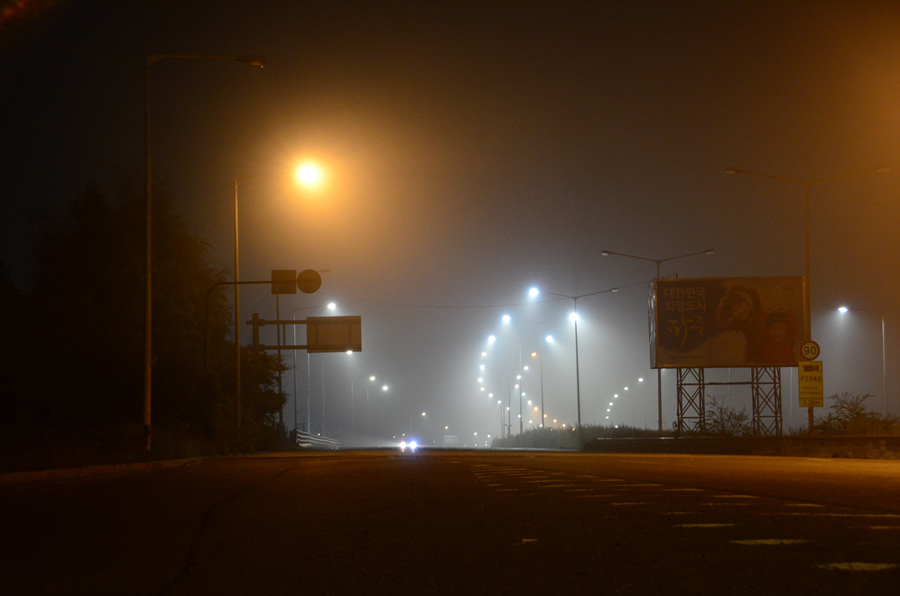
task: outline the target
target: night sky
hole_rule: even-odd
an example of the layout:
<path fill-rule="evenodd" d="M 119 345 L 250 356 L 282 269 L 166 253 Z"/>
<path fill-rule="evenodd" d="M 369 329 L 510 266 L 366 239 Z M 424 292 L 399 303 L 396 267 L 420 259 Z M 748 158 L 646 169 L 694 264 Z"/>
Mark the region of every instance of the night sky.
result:
<path fill-rule="evenodd" d="M 823 180 L 811 185 L 812 336 L 822 347 L 827 394 L 871 393 L 870 407 L 883 410 L 881 318 L 885 320 L 888 412 L 900 413 L 900 305 L 900 4 L 892 1 L 740 2 L 380 2 L 72 0 L 52 2 L 4 2 L 2 29 L 2 256 L 27 281 L 28 223 L 39 210 L 71 200 L 89 179 L 110 186 L 115 168 L 143 169 L 145 56 L 152 54 L 266 57 L 262 71 L 235 62 L 162 61 L 151 68 L 153 173 L 177 196 L 185 220 L 211 245 L 210 265 L 231 272 L 233 179 L 263 176 L 241 184 L 241 278 L 268 279 L 270 269 L 330 269 L 318 294 L 285 297 L 281 313 L 326 314 L 322 305 L 334 299 L 341 313 L 363 316 L 363 353 L 314 356 L 312 431 L 321 429 L 321 378 L 324 365 L 326 434 L 349 437 L 358 427 L 369 374 L 390 385 L 390 392 L 371 394 L 371 435 L 379 440 L 412 429 L 423 436 L 458 434 L 465 443 L 499 431 L 499 407 L 479 391 L 478 367 L 488 334 L 498 335 L 487 390 L 502 392 L 511 371 L 552 332 L 557 342 L 541 349 L 547 416 L 572 424 L 576 413 L 571 301 L 544 295 L 535 304 L 526 296 L 529 286 L 571 296 L 621 288 L 578 300 L 583 422 L 605 423 L 607 403 L 620 393 L 609 422 L 656 428 L 656 374 L 648 362 L 647 284 L 657 272 L 654 263 L 599 255 L 604 249 L 658 260 L 714 248 L 716 253 L 663 263 L 662 276 L 697 277 L 801 276 L 804 272 L 803 185 L 724 172 L 729 167 L 800 180 Z M 328 172 L 324 188 L 305 195 L 276 178 L 300 159 L 316 159 Z M 255 312 L 274 319 L 273 297 L 259 288 L 242 291 L 243 320 Z M 675 419 L 675 375 L 663 372 L 665 424 Z M 720 386 L 709 392 L 749 411 L 749 396 Z M 785 406 L 785 426 L 804 427 L 807 411 Z M 538 400 L 540 365 L 529 371 L 525 391 Z M 796 402 L 795 376 L 785 368 L 785 403 Z M 724 379 L 750 378 L 747 370 L 720 369 L 707 374 Z M 835 309 L 843 303 L 852 311 L 840 318 Z M 891 171 L 866 174 L 883 163 Z M 293 428 L 293 400 L 285 414 Z"/>

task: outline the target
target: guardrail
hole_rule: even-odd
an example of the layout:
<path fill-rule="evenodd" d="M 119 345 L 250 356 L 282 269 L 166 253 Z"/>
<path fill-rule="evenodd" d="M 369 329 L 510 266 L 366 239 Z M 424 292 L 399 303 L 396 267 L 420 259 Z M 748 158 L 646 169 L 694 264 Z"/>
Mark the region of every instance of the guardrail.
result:
<path fill-rule="evenodd" d="M 298 447 L 305 449 L 339 449 L 350 448 L 349 444 L 333 439 L 300 431 L 296 431 L 296 443 Z"/>

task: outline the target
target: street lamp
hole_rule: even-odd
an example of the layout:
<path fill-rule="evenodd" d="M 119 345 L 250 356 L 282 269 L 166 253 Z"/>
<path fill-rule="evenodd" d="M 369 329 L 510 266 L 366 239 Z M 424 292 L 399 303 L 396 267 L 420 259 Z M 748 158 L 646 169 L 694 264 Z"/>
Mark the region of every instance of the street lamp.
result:
<path fill-rule="evenodd" d="M 882 386 L 883 408 L 883 416 L 887 417 L 887 409 L 886 405 L 887 401 L 886 386 L 886 362 L 885 339 L 885 319 L 884 314 L 880 311 L 861 309 L 854 309 L 854 310 L 876 314 L 881 318 L 882 352 Z M 846 314 L 849 310 L 846 306 L 842 306 L 837 309 L 841 315 Z"/>
<path fill-rule="evenodd" d="M 369 423 L 370 419 L 369 412 L 369 396 L 371 384 L 367 384 L 366 397 L 366 432 L 367 438 L 369 435 Z M 376 376 L 372 375 L 368 379 L 370 383 L 374 383 L 376 380 Z M 387 385 L 382 385 L 382 392 L 387 392 L 389 388 Z"/>
<path fill-rule="evenodd" d="M 711 255 L 716 252 L 712 247 L 704 250 L 696 252 L 660 259 L 655 259 L 605 250 L 601 251 L 601 256 L 617 256 L 650 262 L 656 265 L 656 280 L 661 279 L 660 267 L 662 263 L 685 258 L 702 255 Z M 662 398 L 661 381 L 661 369 L 657 367 L 658 403 L 658 430 L 661 434 L 663 430 Z"/>
<path fill-rule="evenodd" d="M 152 359 L 152 192 L 151 125 L 150 94 L 150 69 L 156 63 L 167 59 L 180 60 L 205 60 L 242 62 L 257 68 L 263 68 L 266 60 L 260 56 L 214 56 L 192 55 L 153 54 L 146 56 L 145 67 L 145 297 L 144 368 L 143 422 L 144 448 L 149 451 L 151 447 Z"/>
<path fill-rule="evenodd" d="M 574 296 L 564 294 L 549 292 L 543 292 L 549 295 L 573 300 L 573 311 L 570 315 L 570 319 L 574 324 L 576 384 L 577 427 L 580 433 L 581 425 L 581 410 L 580 387 L 579 349 L 578 336 L 578 327 L 577 300 L 581 298 L 606 293 L 613 293 L 618 291 L 618 287 Z M 535 298 L 542 292 L 538 288 L 534 287 L 528 291 L 530 297 Z"/>
<path fill-rule="evenodd" d="M 725 173 L 729 175 L 745 175 L 770 179 L 797 184 L 804 186 L 805 255 L 806 314 L 806 335 L 805 340 L 809 341 L 811 337 L 811 317 L 810 240 L 811 232 L 810 189 L 815 184 L 842 178 L 872 173 L 884 173 L 891 169 L 886 165 L 880 165 L 874 168 L 828 176 L 814 179 L 799 179 L 749 171 L 734 167 L 726 168 Z M 808 430 L 811 435 L 813 431 L 814 417 L 814 407 L 808 407 Z"/>
<path fill-rule="evenodd" d="M 239 234 L 239 186 L 244 182 L 252 180 L 269 179 L 278 179 L 290 177 L 291 173 L 282 175 L 252 176 L 234 179 L 234 195 L 233 199 L 234 217 L 234 276 L 235 286 L 234 293 L 235 305 L 234 312 L 236 377 L 235 382 L 237 427 L 241 428 L 241 418 L 242 398 L 241 379 L 240 302 Z M 308 187 L 319 183 L 321 179 L 321 172 L 315 164 L 305 163 L 299 167 L 295 175 L 298 182 Z"/>

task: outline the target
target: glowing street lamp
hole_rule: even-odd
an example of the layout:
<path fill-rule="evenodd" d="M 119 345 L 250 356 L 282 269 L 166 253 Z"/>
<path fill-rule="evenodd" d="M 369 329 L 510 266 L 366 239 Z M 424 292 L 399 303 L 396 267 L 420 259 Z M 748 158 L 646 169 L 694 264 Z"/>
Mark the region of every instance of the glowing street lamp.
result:
<path fill-rule="evenodd" d="M 878 315 L 881 319 L 882 351 L 882 386 L 883 408 L 883 416 L 887 417 L 886 373 L 886 362 L 885 339 L 885 318 L 883 313 L 879 311 L 863 309 L 854 309 L 863 312 L 869 312 Z M 842 316 L 849 312 L 848 306 L 840 306 L 837 310 Z"/>
<path fill-rule="evenodd" d="M 235 332 L 236 384 L 236 405 L 237 427 L 241 428 L 241 408 L 242 404 L 241 395 L 241 379 L 240 302 L 239 232 L 239 185 L 247 181 L 265 179 L 279 179 L 292 176 L 290 173 L 285 175 L 251 176 L 234 179 L 234 195 L 233 199 L 234 215 L 234 254 L 235 310 L 234 314 Z M 295 174 L 297 182 L 308 188 L 318 185 L 322 176 L 320 168 L 312 164 L 308 163 L 300 166 Z M 327 307 L 332 310 L 337 307 L 331 302 Z"/>
<path fill-rule="evenodd" d="M 872 173 L 885 173 L 891 169 L 886 165 L 880 165 L 874 168 L 828 176 L 815 179 L 799 179 L 749 171 L 734 167 L 726 168 L 725 173 L 729 175 L 745 175 L 764 178 L 797 184 L 804 187 L 805 254 L 806 311 L 806 335 L 805 340 L 811 340 L 811 314 L 810 247 L 811 225 L 810 192 L 811 187 L 816 184 L 837 179 Z M 808 432 L 812 435 L 814 423 L 814 407 L 808 407 Z"/>
<path fill-rule="evenodd" d="M 543 292 L 549 295 L 573 300 L 573 311 L 570 315 L 570 319 L 574 324 L 576 383 L 577 426 L 580 432 L 581 424 L 580 374 L 579 360 L 578 325 L 577 300 L 581 298 L 611 292 L 617 292 L 619 288 L 608 289 L 575 296 L 550 292 Z M 528 293 L 531 298 L 536 298 L 541 292 L 538 288 L 534 287 L 529 289 Z"/>

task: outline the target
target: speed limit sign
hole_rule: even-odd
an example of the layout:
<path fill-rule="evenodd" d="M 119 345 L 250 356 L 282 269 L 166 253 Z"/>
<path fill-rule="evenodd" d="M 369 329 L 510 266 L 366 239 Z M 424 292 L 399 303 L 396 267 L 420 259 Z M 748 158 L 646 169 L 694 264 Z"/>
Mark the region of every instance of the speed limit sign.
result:
<path fill-rule="evenodd" d="M 820 354 L 820 348 L 818 344 L 814 341 L 809 340 L 803 343 L 801 347 L 801 353 L 804 358 L 808 360 L 815 360 Z"/>

